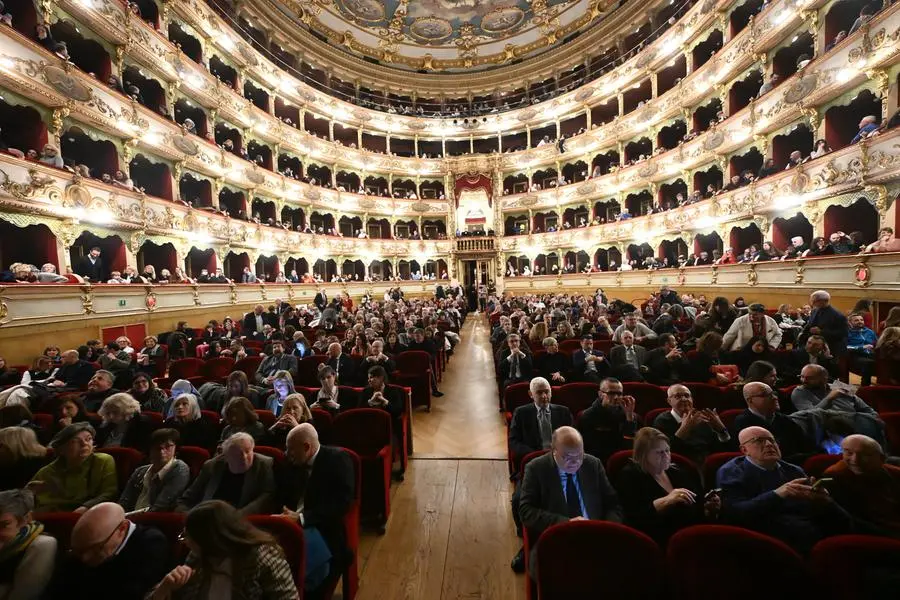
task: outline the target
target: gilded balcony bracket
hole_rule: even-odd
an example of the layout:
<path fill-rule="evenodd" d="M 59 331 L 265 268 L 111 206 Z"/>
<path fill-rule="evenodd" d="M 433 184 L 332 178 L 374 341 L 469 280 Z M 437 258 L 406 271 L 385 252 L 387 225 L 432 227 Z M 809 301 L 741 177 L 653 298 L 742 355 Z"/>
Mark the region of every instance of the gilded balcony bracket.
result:
<path fill-rule="evenodd" d="M 36 170 L 32 169 L 28 170 L 29 182 L 13 182 L 4 170 L 0 169 L 0 190 L 13 197 L 22 200 L 30 198 L 41 193 L 53 182 L 52 178 L 41 176 Z"/>
<path fill-rule="evenodd" d="M 805 276 L 805 260 L 796 260 L 796 268 L 794 280 L 794 284 L 803 284 Z"/>
<path fill-rule="evenodd" d="M 86 315 L 94 314 L 95 312 L 93 304 L 93 290 L 91 284 L 87 284 L 80 286 L 82 293 L 80 299 L 82 306 L 83 314 Z"/>

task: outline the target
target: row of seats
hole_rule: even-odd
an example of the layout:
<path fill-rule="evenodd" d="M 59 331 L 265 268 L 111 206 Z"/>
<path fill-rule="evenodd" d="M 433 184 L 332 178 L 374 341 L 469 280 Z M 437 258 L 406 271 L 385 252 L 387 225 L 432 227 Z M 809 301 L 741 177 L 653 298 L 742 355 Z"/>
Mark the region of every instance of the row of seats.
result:
<path fill-rule="evenodd" d="M 836 536 L 822 541 L 814 547 L 808 560 L 779 540 L 750 530 L 724 525 L 697 525 L 681 530 L 671 538 L 665 552 L 650 537 L 625 525 L 601 521 L 578 521 L 553 526 L 543 533 L 537 550 L 536 581 L 529 580 L 525 597 L 544 600 L 615 599 L 642 600 L 663 599 L 688 600 L 726 598 L 734 600 L 796 600 L 800 598 L 823 598 L 827 600 L 869 600 L 882 597 L 897 589 L 896 575 L 890 574 L 900 562 L 900 541 L 879 537 L 859 535 Z"/>
<path fill-rule="evenodd" d="M 350 600 L 355 598 L 358 588 L 359 525 L 361 512 L 361 491 L 366 462 L 352 450 L 343 448 L 351 458 L 356 474 L 356 493 L 350 509 L 344 519 L 345 535 L 353 556 L 351 563 L 346 566 L 340 578 L 336 578 L 332 586 L 319 596 L 323 599 L 331 599 L 338 583 L 343 582 L 343 598 Z M 251 523 L 273 535 L 284 551 L 302 600 L 304 596 L 305 560 L 305 546 L 302 529 L 298 524 L 279 517 L 263 515 L 248 516 Z M 183 541 L 179 539 L 184 529 L 185 513 L 150 513 L 130 514 L 129 519 L 134 523 L 155 527 L 165 534 L 171 545 L 171 554 L 176 563 L 180 564 L 187 555 L 188 550 Z M 34 519 L 44 525 L 46 533 L 55 537 L 63 548 L 69 548 L 72 530 L 80 515 L 69 512 L 37 513 Z M 266 453 L 262 447 L 257 447 L 257 452 Z"/>

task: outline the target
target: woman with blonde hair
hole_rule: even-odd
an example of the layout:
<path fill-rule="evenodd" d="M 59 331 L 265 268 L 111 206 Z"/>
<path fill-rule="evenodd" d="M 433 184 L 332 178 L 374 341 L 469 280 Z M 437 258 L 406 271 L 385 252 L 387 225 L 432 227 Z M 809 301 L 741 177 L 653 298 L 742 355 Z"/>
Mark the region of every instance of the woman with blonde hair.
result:
<path fill-rule="evenodd" d="M 151 431 L 151 425 L 141 414 L 141 404 L 128 393 L 116 393 L 105 399 L 97 412 L 103 422 L 98 429 L 95 439 L 97 448 L 120 447 L 130 447 L 141 451 L 145 451 L 149 442 Z"/>
<path fill-rule="evenodd" d="M 699 523 L 706 517 L 711 518 L 717 516 L 722 503 L 717 494 L 704 499 L 698 474 L 692 469 L 680 467 L 672 462 L 669 438 L 659 430 L 651 427 L 643 427 L 635 434 L 632 459 L 615 478 L 614 484 L 621 498 L 627 524 L 647 534 L 663 545 L 670 536 L 682 528 Z"/>
<path fill-rule="evenodd" d="M 295 391 L 293 378 L 290 372 L 286 370 L 280 370 L 275 373 L 272 383 L 273 391 L 266 400 L 265 409 L 274 413 L 276 417 L 280 415 L 283 409 L 283 405 L 288 397 L 296 393 Z"/>
<path fill-rule="evenodd" d="M 135 351 L 132 345 L 131 341 L 128 337 L 123 335 L 124 336 L 120 336 L 115 340 L 120 349 L 123 350 L 129 354 L 133 354 Z"/>
<path fill-rule="evenodd" d="M 533 347 L 537 347 L 543 344 L 544 340 L 549 336 L 547 324 L 543 321 L 539 321 L 532 326 L 528 336 L 529 345 Z"/>
<path fill-rule="evenodd" d="M 50 462 L 48 455 L 47 448 L 40 444 L 34 430 L 27 427 L 16 426 L 0 429 L 0 488 L 5 489 L 23 488 L 32 478 L 36 472 Z"/>
<path fill-rule="evenodd" d="M 889 310 L 886 318 L 884 322 L 884 328 L 895 327 L 900 327 L 900 306 L 894 306 Z"/>
<path fill-rule="evenodd" d="M 284 401 L 280 417 L 273 426 L 269 428 L 269 444 L 284 450 L 286 446 L 286 438 L 291 429 L 300 424 L 312 421 L 312 415 L 303 395 L 295 392 L 289 395 Z"/>

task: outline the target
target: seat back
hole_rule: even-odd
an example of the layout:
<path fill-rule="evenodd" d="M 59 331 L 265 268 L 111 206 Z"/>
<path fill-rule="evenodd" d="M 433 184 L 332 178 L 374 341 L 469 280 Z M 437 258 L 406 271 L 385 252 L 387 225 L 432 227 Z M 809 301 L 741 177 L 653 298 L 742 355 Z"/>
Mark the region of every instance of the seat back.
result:
<path fill-rule="evenodd" d="M 665 408 L 668 406 L 667 401 L 666 389 L 657 385 L 641 382 L 623 382 L 623 394 L 635 397 L 635 413 L 643 415 L 653 409 L 660 408 Z"/>
<path fill-rule="evenodd" d="M 119 491 L 123 490 L 132 472 L 145 461 L 145 455 L 141 452 L 135 449 L 126 447 L 110 447 L 101 449 L 98 453 L 102 453 L 112 456 L 115 462 Z"/>
<path fill-rule="evenodd" d="M 810 457 L 805 460 L 802 466 L 803 470 L 809 475 L 817 478 L 821 477 L 827 468 L 843 460 L 841 455 L 818 454 Z"/>
<path fill-rule="evenodd" d="M 633 456 L 633 450 L 621 450 L 614 453 L 607 459 L 606 468 L 607 475 L 611 481 L 615 480 L 622 469 L 626 466 Z M 697 465 L 687 457 L 676 453 L 671 453 L 671 459 L 672 463 L 684 469 L 693 471 L 699 477 L 700 473 Z"/>
<path fill-rule="evenodd" d="M 262 446 L 256 445 L 253 451 L 264 456 L 271 457 L 274 461 L 275 467 L 277 468 L 284 464 L 285 460 L 285 456 L 284 451 L 276 447 L 266 446 Z"/>
<path fill-rule="evenodd" d="M 276 516 L 262 515 L 252 515 L 247 517 L 249 522 L 258 528 L 268 532 L 275 537 L 285 556 L 286 561 L 290 565 L 295 584 L 302 597 L 302 593 L 305 576 L 306 558 L 306 549 L 303 530 L 296 522 Z"/>
<path fill-rule="evenodd" d="M 745 411 L 742 409 L 729 409 L 720 412 L 719 414 L 720 418 L 727 429 L 733 433 L 736 420 L 739 415 L 740 415 Z"/>
<path fill-rule="evenodd" d="M 327 445 L 331 443 L 333 436 L 333 417 L 328 411 L 318 408 L 311 408 L 312 419 L 312 423 L 318 434 L 320 442 Z"/>
<path fill-rule="evenodd" d="M 885 434 L 887 438 L 890 454 L 900 454 L 900 412 L 886 412 L 879 415 L 883 421 L 885 426 Z"/>
<path fill-rule="evenodd" d="M 259 420 L 267 429 L 274 425 L 277 419 L 273 411 L 262 409 L 256 409 L 255 412 Z"/>
<path fill-rule="evenodd" d="M 132 515 L 128 519 L 137 524 L 153 527 L 163 533 L 169 542 L 171 551 L 171 556 L 176 564 L 180 564 L 187 555 L 188 549 L 184 542 L 178 540 L 185 528 L 186 513 L 174 513 L 146 512 Z"/>
<path fill-rule="evenodd" d="M 879 413 L 884 412 L 900 411 L 900 386 L 875 385 L 871 386 L 860 387 L 856 394 Z"/>
<path fill-rule="evenodd" d="M 177 456 L 187 464 L 190 470 L 192 480 L 198 475 L 204 463 L 210 459 L 210 453 L 207 449 L 195 446 L 183 446 L 178 449 Z"/>
<path fill-rule="evenodd" d="M 600 521 L 563 522 L 544 531 L 537 546 L 536 566 L 538 597 L 542 600 L 566 600 L 597 597 L 636 600 L 658 597 L 664 581 L 663 553 L 657 544 L 645 534 L 619 523 Z"/>
<path fill-rule="evenodd" d="M 207 360 L 204 364 L 201 370 L 200 375 L 209 381 L 214 381 L 219 382 L 226 379 L 229 374 L 234 370 L 235 362 L 231 357 L 225 357 L 223 356 Z"/>
<path fill-rule="evenodd" d="M 900 564 L 900 540 L 866 535 L 842 535 L 828 538 L 818 543 L 812 550 L 810 557 L 810 563 L 813 576 L 821 584 L 821 591 L 826 600 L 867 600 L 884 596 L 885 590 L 896 588 L 896 577 L 892 585 L 888 580 Z"/>
<path fill-rule="evenodd" d="M 507 413 L 512 413 L 520 406 L 526 405 L 532 401 L 529 395 L 529 388 L 530 384 L 526 382 L 509 385 L 503 392 L 503 396 L 504 408 Z"/>
<path fill-rule="evenodd" d="M 431 367 L 431 357 L 429 353 L 424 351 L 412 350 L 414 351 L 405 351 L 398 354 L 395 358 L 396 367 L 399 372 L 405 374 L 421 374 L 430 371 Z"/>
<path fill-rule="evenodd" d="M 199 376 L 205 363 L 202 359 L 194 358 L 184 358 L 170 362 L 169 369 L 169 378 L 173 380 L 182 379 L 186 379 Z"/>
<path fill-rule="evenodd" d="M 325 363 L 329 360 L 327 355 L 312 355 L 298 360 L 298 370 L 297 379 L 295 383 L 304 386 L 309 386 L 316 387 L 319 385 L 318 372 L 319 365 Z"/>
<path fill-rule="evenodd" d="M 341 413 L 334 419 L 333 428 L 333 438 L 335 444 L 350 449 L 359 454 L 361 458 L 378 454 L 384 447 L 390 447 L 392 440 L 391 417 L 389 413 L 379 409 L 361 408 L 351 410 Z"/>
<path fill-rule="evenodd" d="M 575 415 L 589 407 L 598 396 L 599 384 L 588 382 L 565 383 L 553 398 L 554 402 L 568 407 L 571 413 Z"/>
<path fill-rule="evenodd" d="M 577 351 L 581 349 L 581 340 L 577 339 L 567 339 L 559 342 L 559 351 L 570 355 Z"/>
<path fill-rule="evenodd" d="M 44 524 L 44 533 L 57 539 L 59 548 L 67 550 L 70 546 L 70 542 L 72 531 L 74 527 L 81 515 L 73 512 L 48 512 L 44 513 L 34 513 L 33 520 Z"/>
<path fill-rule="evenodd" d="M 664 407 L 656 408 L 652 409 L 643 415 L 643 422 L 645 426 L 653 426 L 653 423 L 657 416 L 666 412 L 668 412 L 671 410 L 668 406 Z"/>
<path fill-rule="evenodd" d="M 669 541 L 667 556 L 670 582 L 675 599 L 718 598 L 727 590 L 727 597 L 740 599 L 775 598 L 784 600 L 808 597 L 813 585 L 800 555 L 780 540 L 746 529 L 722 525 L 698 525 L 678 531 Z"/>
<path fill-rule="evenodd" d="M 254 377 L 262 361 L 262 357 L 258 356 L 249 356 L 236 362 L 233 367 L 232 371 L 242 371 L 247 375 L 248 381 L 252 382 L 254 381 Z"/>

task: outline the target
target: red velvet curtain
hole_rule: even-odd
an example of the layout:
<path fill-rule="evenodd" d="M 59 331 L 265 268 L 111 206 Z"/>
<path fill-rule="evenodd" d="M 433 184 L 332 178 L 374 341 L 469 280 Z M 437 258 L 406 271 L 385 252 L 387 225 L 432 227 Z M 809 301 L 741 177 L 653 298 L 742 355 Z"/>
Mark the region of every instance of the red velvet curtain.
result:
<path fill-rule="evenodd" d="M 487 195 L 490 207 L 492 204 L 492 199 L 493 185 L 491 176 L 482 173 L 470 173 L 457 177 L 454 188 L 457 208 L 459 205 L 459 195 L 464 190 L 473 190 L 484 189 Z"/>

